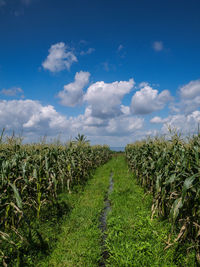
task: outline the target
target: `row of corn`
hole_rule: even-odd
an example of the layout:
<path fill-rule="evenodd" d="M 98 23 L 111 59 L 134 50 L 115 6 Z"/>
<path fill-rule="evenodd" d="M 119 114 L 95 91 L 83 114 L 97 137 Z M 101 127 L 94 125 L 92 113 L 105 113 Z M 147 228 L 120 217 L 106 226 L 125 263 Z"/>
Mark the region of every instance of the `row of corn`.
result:
<path fill-rule="evenodd" d="M 156 214 L 164 218 L 168 218 L 172 224 L 172 231 L 178 231 L 178 235 L 173 242 L 168 242 L 168 247 L 174 244 L 174 242 L 184 242 L 188 240 L 193 243 L 193 246 L 196 250 L 197 261 L 200 262 L 200 185 L 200 135 L 190 137 L 186 139 L 177 134 L 173 134 L 169 139 L 163 138 L 146 139 L 146 140 L 127 145 L 125 151 L 129 167 L 140 184 L 153 194 L 152 217 Z"/>
<path fill-rule="evenodd" d="M 20 255 L 19 250 L 23 251 L 24 244 L 33 245 L 35 239 L 40 240 L 42 246 L 43 244 L 42 235 L 35 226 L 35 221 L 40 222 L 41 217 L 46 210 L 58 205 L 58 195 L 62 192 L 71 193 L 75 185 L 84 183 L 93 169 L 107 161 L 110 157 L 110 149 L 106 146 L 91 146 L 87 143 L 74 143 L 72 142 L 65 146 L 57 145 L 36 144 L 30 145 L 23 145 L 15 142 L 13 143 L 4 143 L 0 144 L 0 261 L 5 267 L 10 260 L 13 260 L 8 257 L 18 257 L 18 263 L 20 264 Z"/>

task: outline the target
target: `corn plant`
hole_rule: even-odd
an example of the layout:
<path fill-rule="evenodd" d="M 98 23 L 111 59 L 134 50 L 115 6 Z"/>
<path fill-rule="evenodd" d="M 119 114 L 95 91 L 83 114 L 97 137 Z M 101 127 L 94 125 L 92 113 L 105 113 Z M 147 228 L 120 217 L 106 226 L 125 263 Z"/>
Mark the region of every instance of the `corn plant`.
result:
<path fill-rule="evenodd" d="M 62 192 L 72 193 L 74 185 L 84 183 L 88 178 L 93 169 L 109 160 L 111 154 L 108 146 L 90 146 L 89 143 L 80 143 L 80 142 L 64 145 L 47 144 L 43 143 L 42 144 L 22 145 L 22 140 L 17 139 L 13 136 L 7 139 L 6 143 L 2 141 L 2 135 L 0 141 L 0 238 L 0 261 L 5 267 L 14 257 L 19 265 L 21 261 L 23 246 L 33 246 L 36 241 L 40 243 L 44 247 L 44 241 L 42 237 L 42 233 L 38 232 L 35 221 L 40 222 L 45 210 L 58 205 L 58 195 Z"/>
<path fill-rule="evenodd" d="M 197 253 L 197 259 L 199 262 L 200 256 L 200 134 L 187 139 L 181 139 L 181 135 L 175 134 L 169 139 L 162 138 L 148 139 L 128 145 L 125 150 L 128 163 L 136 178 L 141 185 L 153 194 L 152 217 L 153 217 L 155 213 L 165 218 L 169 218 L 172 224 L 172 231 L 178 230 L 178 235 L 174 242 L 184 242 L 186 239 L 193 243 Z"/>

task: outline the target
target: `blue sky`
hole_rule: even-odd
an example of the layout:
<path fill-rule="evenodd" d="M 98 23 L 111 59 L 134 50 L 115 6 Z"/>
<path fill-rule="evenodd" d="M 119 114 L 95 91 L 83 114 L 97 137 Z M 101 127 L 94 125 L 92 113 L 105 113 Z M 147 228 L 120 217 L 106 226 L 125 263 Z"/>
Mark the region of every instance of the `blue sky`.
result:
<path fill-rule="evenodd" d="M 200 120 L 200 2 L 196 0 L 189 1 L 133 0 L 116 1 L 110 0 L 75 0 L 71 1 L 57 0 L 0 0 L 0 128 L 6 127 L 8 135 L 13 129 L 17 134 L 23 132 L 26 141 L 37 141 L 40 136 L 47 135 L 50 139 L 59 136 L 63 141 L 72 138 L 79 133 L 87 135 L 92 143 L 106 143 L 112 146 L 121 146 L 149 135 L 166 134 L 169 126 L 174 127 L 185 134 L 193 133 L 197 130 Z"/>

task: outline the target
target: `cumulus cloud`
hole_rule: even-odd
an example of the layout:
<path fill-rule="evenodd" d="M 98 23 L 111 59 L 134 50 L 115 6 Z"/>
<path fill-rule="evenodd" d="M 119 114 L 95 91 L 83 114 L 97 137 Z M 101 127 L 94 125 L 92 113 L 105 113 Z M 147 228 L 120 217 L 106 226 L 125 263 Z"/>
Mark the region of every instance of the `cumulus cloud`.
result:
<path fill-rule="evenodd" d="M 186 112 L 184 113 L 188 114 L 194 111 L 200 107 L 200 80 L 194 80 L 196 81 L 192 81 L 182 87 L 181 87 L 179 91 L 181 99 L 179 106 L 181 107 L 181 111 Z"/>
<path fill-rule="evenodd" d="M 90 107 L 87 107 L 85 111 L 84 118 L 83 116 L 84 124 L 85 126 L 94 127 L 102 127 L 107 126 L 107 120 L 101 119 L 102 118 L 97 118 L 92 116 L 92 111 Z"/>
<path fill-rule="evenodd" d="M 130 107 L 122 102 L 125 95 L 130 93 L 135 85 L 133 78 L 127 81 L 116 81 L 112 83 L 107 83 L 101 81 L 91 84 L 84 95 L 83 89 L 89 83 L 90 73 L 81 71 L 75 74 L 74 81 L 64 86 L 64 89 L 57 94 L 60 100 L 63 105 L 73 107 L 80 103 L 86 104 L 85 113 L 72 117 L 67 117 L 60 114 L 52 105 L 42 105 L 40 102 L 31 100 L 16 100 L 8 101 L 4 100 L 0 101 L 0 128 L 6 127 L 7 131 L 23 132 L 23 136 L 31 136 L 33 140 L 38 140 L 38 137 L 46 134 L 50 137 L 54 137 L 61 133 L 65 133 L 65 139 L 80 133 L 87 135 L 89 139 L 98 143 L 123 144 L 139 139 L 148 135 L 153 135 L 158 134 L 158 127 L 163 134 L 168 133 L 168 127 L 175 128 L 186 134 L 192 134 L 196 132 L 200 123 L 200 110 L 194 109 L 199 104 L 199 88 L 200 80 L 192 81 L 179 89 L 180 101 L 177 103 L 178 107 L 176 113 L 162 118 L 156 115 L 150 120 L 152 127 L 145 128 L 144 117 L 141 116 L 164 108 L 167 103 L 172 99 L 170 92 L 166 90 L 159 92 L 151 87 L 148 83 L 144 82 L 137 87 L 138 91 L 134 93 Z M 14 88 L 0 90 L 0 93 L 9 96 L 14 96 L 23 93 L 22 88 L 12 87 Z M 183 107 L 192 107 L 191 112 L 181 112 Z M 162 124 L 158 126 L 154 129 L 153 124 Z"/>
<path fill-rule="evenodd" d="M 14 96 L 18 96 L 16 95 L 21 94 L 21 97 L 23 97 L 23 90 L 21 88 L 17 87 L 11 87 L 13 88 L 6 89 L 2 89 L 0 92 L 0 94 L 7 96 L 13 97 Z"/>
<path fill-rule="evenodd" d="M 54 107 L 50 105 L 46 106 L 42 106 L 38 101 L 28 100 L 16 100 L 8 101 L 4 100 L 0 102 L 0 127 L 1 129 L 5 127 L 7 131 L 11 130 L 19 131 L 23 130 L 25 132 L 34 132 L 38 134 L 38 135 L 42 135 L 46 133 L 49 135 L 53 135 L 64 129 L 68 128 L 69 126 L 67 119 L 56 111 Z"/>
<path fill-rule="evenodd" d="M 111 143 L 113 142 L 114 138 L 119 141 L 124 141 L 127 136 L 137 135 L 138 130 L 143 127 L 143 119 L 122 113 L 120 116 L 111 118 L 99 118 L 93 116 L 91 107 L 86 107 L 84 114 L 79 115 L 76 117 L 66 117 L 57 112 L 53 106 L 49 105 L 44 106 L 40 102 L 31 100 L 16 100 L 8 101 L 4 100 L 0 102 L 0 128 L 6 128 L 7 132 L 11 132 L 14 130 L 16 133 L 23 132 L 23 136 L 30 141 L 37 141 L 39 137 L 46 135 L 49 137 L 54 137 L 62 133 L 66 141 L 71 136 L 75 136 L 80 132 L 89 136 L 94 140 L 98 140 L 98 144 L 102 140 L 106 140 Z M 109 136 L 113 137 L 110 139 L 105 139 Z M 124 139 L 116 139 L 116 137 L 120 137 Z"/>
<path fill-rule="evenodd" d="M 124 115 L 130 115 L 131 114 L 130 109 L 130 107 L 129 106 L 121 105 L 121 110 Z"/>
<path fill-rule="evenodd" d="M 73 63 L 78 61 L 76 57 L 72 51 L 68 49 L 70 48 L 62 42 L 61 42 L 51 46 L 49 50 L 49 54 L 45 60 L 42 64 L 43 68 L 48 70 L 52 72 L 58 72 L 65 69 L 69 70 L 71 66 Z"/>
<path fill-rule="evenodd" d="M 55 131 L 57 129 L 66 129 L 67 125 L 68 127 L 69 125 L 65 117 L 61 115 L 55 110 L 53 106 L 49 105 L 48 106 L 40 107 L 40 108 L 39 112 L 35 112 L 29 119 L 26 123 L 23 124 L 23 127 L 26 128 L 34 130 L 35 129 L 41 129 L 43 132 L 44 130 L 45 129 L 53 130 Z"/>
<path fill-rule="evenodd" d="M 130 92 L 133 87 L 135 83 L 133 79 L 128 80 L 130 81 L 122 81 L 118 82 L 118 81 L 111 83 L 106 83 L 102 81 L 92 84 L 88 89 L 84 97 L 84 99 L 88 104 L 91 110 L 92 115 L 93 117 L 102 118 L 110 118 L 118 116 L 122 113 L 120 104 L 123 97 Z"/>
<path fill-rule="evenodd" d="M 186 114 L 189 114 L 198 109 L 199 109 L 200 105 L 200 96 L 197 96 L 192 99 L 182 99 L 178 104 L 173 107 L 173 110 L 177 112 L 182 112 Z"/>
<path fill-rule="evenodd" d="M 101 131 L 100 129 L 101 128 L 103 128 L 108 125 L 108 120 L 94 117 L 92 115 L 91 107 L 86 107 L 85 112 L 85 113 L 80 115 L 76 117 L 70 118 L 71 120 L 71 124 L 74 129 L 79 129 L 79 131 L 83 131 L 90 135 Z M 102 132 L 101 133 L 101 134 L 103 133 L 104 134 L 105 132 L 106 131 Z"/>
<path fill-rule="evenodd" d="M 163 42 L 161 41 L 155 41 L 153 44 L 153 49 L 158 52 L 162 51 L 164 49 Z"/>
<path fill-rule="evenodd" d="M 194 80 L 179 88 L 178 93 L 179 98 L 177 102 L 173 103 L 173 101 L 170 105 L 171 110 L 173 115 L 169 115 L 167 118 L 162 118 L 157 116 L 151 119 L 150 122 L 156 124 L 163 124 L 161 129 L 161 133 L 168 134 L 169 128 L 179 130 L 183 135 L 193 134 L 197 133 L 198 128 L 200 124 L 200 109 L 199 111 L 200 105 L 200 80 Z"/>
<path fill-rule="evenodd" d="M 196 81 L 191 81 L 187 84 L 180 88 L 180 94 L 181 98 L 188 99 L 192 99 L 198 96 L 200 96 L 200 80 L 194 80 Z"/>
<path fill-rule="evenodd" d="M 183 114 L 178 114 L 170 116 L 167 119 L 166 117 L 166 121 L 164 124 L 162 128 L 162 130 L 164 133 L 168 133 L 168 131 L 169 127 L 173 129 L 174 128 L 179 131 L 180 131 L 184 134 L 188 135 L 189 134 L 193 134 L 197 132 L 199 124 L 200 124 L 200 111 L 193 111 L 192 113 L 187 115 Z"/>
<path fill-rule="evenodd" d="M 83 132 L 87 135 L 99 137 L 106 136 L 123 136 L 123 137 L 134 134 L 140 129 L 144 126 L 143 125 L 144 119 L 133 116 L 122 114 L 120 116 L 112 118 L 101 118 L 93 117 L 91 107 L 87 107 L 84 114 L 79 116 L 75 118 L 70 118 L 70 124 L 73 130 L 73 132 L 77 131 L 78 132 Z"/>
<path fill-rule="evenodd" d="M 131 111 L 135 114 L 140 114 L 142 115 L 151 113 L 155 111 L 163 109 L 165 106 L 172 98 L 169 91 L 165 90 L 163 91 L 159 94 L 158 90 L 152 88 L 149 84 L 145 83 L 141 83 L 142 88 L 133 95 L 131 103 Z"/>
<path fill-rule="evenodd" d="M 99 82 L 92 84 L 83 95 L 83 87 L 87 85 L 89 81 L 90 73 L 81 71 L 76 73 L 74 81 L 64 87 L 64 90 L 59 93 L 59 96 L 64 105 L 73 106 L 81 102 L 82 100 L 86 102 L 85 113 L 74 117 L 68 117 L 61 115 L 52 105 L 42 105 L 40 102 L 31 100 L 24 100 L 0 101 L 0 128 L 6 127 L 7 131 L 23 132 L 23 135 L 32 140 L 38 140 L 39 137 L 45 134 L 50 137 L 54 137 L 61 133 L 65 133 L 65 138 L 69 138 L 69 136 L 74 136 L 80 132 L 92 137 L 92 140 L 96 140 L 98 137 L 102 140 L 110 136 L 123 138 L 137 133 L 137 131 L 143 127 L 143 119 L 131 115 L 129 106 L 122 105 L 121 101 L 126 94 L 129 93 L 135 84 L 133 79 L 126 81 L 118 81 L 111 83 Z M 5 93 L 14 94 L 14 91 Z M 16 92 L 21 91 L 16 89 Z"/>
<path fill-rule="evenodd" d="M 178 92 L 180 97 L 180 98 L 179 102 L 173 103 L 172 102 L 171 109 L 172 111 L 176 113 L 177 113 L 181 112 L 185 114 L 189 114 L 196 110 L 198 110 L 200 106 L 200 80 L 194 80 L 196 81 L 191 81 L 187 84 L 181 87 L 180 88 Z"/>
<path fill-rule="evenodd" d="M 165 123 L 169 120 L 167 119 L 163 119 L 160 117 L 156 116 L 150 120 L 151 123 L 158 124 Z"/>
<path fill-rule="evenodd" d="M 143 126 L 144 119 L 142 118 L 127 116 L 121 116 L 118 118 L 113 118 L 109 120 L 108 125 L 106 128 L 106 130 L 108 133 L 121 136 L 124 135 L 132 134 L 137 130 L 141 129 Z"/>
<path fill-rule="evenodd" d="M 59 92 L 57 96 L 61 99 L 60 103 L 65 106 L 68 106 L 73 107 L 76 105 L 81 103 L 83 98 L 83 89 L 89 82 L 90 73 L 88 72 L 87 72 L 79 71 L 81 72 L 77 72 L 75 76 L 74 82 L 68 84 L 64 86 L 64 90 Z"/>
<path fill-rule="evenodd" d="M 94 52 L 96 50 L 93 48 L 87 48 L 89 49 L 85 51 L 81 51 L 80 54 L 81 55 L 88 55 Z"/>

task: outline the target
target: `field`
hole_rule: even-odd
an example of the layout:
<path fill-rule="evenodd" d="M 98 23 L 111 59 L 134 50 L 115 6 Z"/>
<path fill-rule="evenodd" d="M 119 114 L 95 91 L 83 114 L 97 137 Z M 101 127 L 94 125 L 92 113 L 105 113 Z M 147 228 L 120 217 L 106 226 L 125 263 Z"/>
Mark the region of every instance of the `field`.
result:
<path fill-rule="evenodd" d="M 0 259 L 3 266 L 199 266 L 199 253 L 200 213 L 199 204 L 200 136 L 195 136 L 186 140 L 175 134 L 169 139 L 159 138 L 149 139 L 126 146 L 125 153 L 111 153 L 109 146 L 91 146 L 85 139 L 65 144 L 31 144 L 23 145 L 19 139 L 11 138 L 0 144 L 0 165 L 1 179 L 0 190 L 1 194 L 0 203 Z M 104 213 L 104 226 L 100 224 Z"/>
<path fill-rule="evenodd" d="M 68 209 L 67 204 L 61 201 L 59 197 L 61 193 L 71 194 L 74 188 L 79 185 L 83 185 L 91 175 L 93 170 L 98 166 L 106 162 L 110 157 L 110 152 L 108 147 L 104 146 L 91 146 L 86 143 L 76 142 L 71 142 L 65 146 L 57 145 L 38 144 L 28 145 L 22 145 L 19 139 L 9 139 L 7 143 L 0 144 L 0 172 L 1 174 L 0 187 L 1 196 L 0 201 L 0 245 L 1 260 L 5 267 L 7 263 L 19 265 L 24 261 L 24 255 L 28 254 L 30 250 L 35 250 L 45 249 L 48 245 L 44 239 L 42 232 L 38 230 L 41 223 L 50 220 L 55 216 L 59 217 Z"/>
<path fill-rule="evenodd" d="M 178 134 L 174 134 L 171 138 L 167 140 L 163 138 L 150 139 L 130 145 L 126 146 L 126 155 L 129 167 L 133 172 L 136 179 L 140 185 L 153 194 L 152 215 L 152 219 L 155 214 L 164 219 L 168 218 L 172 225 L 172 232 L 177 231 L 179 232 L 174 240 L 169 239 L 167 246 L 167 248 L 178 242 L 182 244 L 188 240 L 192 243 L 191 248 L 195 248 L 198 265 L 200 262 L 200 185 L 200 135 L 194 136 L 186 140 L 181 138 Z"/>

